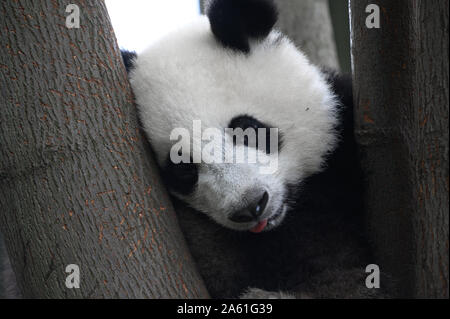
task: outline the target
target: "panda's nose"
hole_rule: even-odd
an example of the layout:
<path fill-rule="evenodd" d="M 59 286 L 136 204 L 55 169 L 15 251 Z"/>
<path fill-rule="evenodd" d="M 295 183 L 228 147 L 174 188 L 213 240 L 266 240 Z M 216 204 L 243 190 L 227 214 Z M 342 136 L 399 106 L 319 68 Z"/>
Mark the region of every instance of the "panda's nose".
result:
<path fill-rule="evenodd" d="M 263 214 L 267 206 L 269 199 L 269 195 L 266 190 L 256 201 L 245 208 L 236 212 L 232 214 L 229 218 L 232 222 L 239 223 L 245 223 L 255 221 Z"/>

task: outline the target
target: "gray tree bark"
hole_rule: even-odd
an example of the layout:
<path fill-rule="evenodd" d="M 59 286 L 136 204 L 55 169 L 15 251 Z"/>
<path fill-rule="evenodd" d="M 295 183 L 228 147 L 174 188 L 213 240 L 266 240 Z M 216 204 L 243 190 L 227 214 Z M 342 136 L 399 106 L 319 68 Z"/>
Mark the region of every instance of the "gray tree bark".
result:
<path fill-rule="evenodd" d="M 350 41 L 350 31 L 349 4 L 349 0 L 328 0 L 332 22 L 332 26 L 334 34 L 336 45 L 338 58 L 341 71 L 342 72 L 347 74 L 351 74 L 351 64 Z"/>
<path fill-rule="evenodd" d="M 275 0 L 279 11 L 279 20 L 276 27 L 285 34 L 298 46 L 302 49 L 314 64 L 338 70 L 339 70 L 339 65 L 332 25 L 328 4 L 328 0 Z M 209 0 L 200 0 L 200 4 L 201 12 L 205 12 L 205 7 Z"/>
<path fill-rule="evenodd" d="M 21 296 L 20 292 L 19 292 L 14 272 L 13 272 L 3 239 L 0 232 L 0 299 L 11 299 L 20 298 Z"/>
<path fill-rule="evenodd" d="M 197 272 L 181 233 L 172 206 L 159 178 L 149 147 L 140 131 L 130 88 L 104 2 L 96 0 L 72 1 L 51 1 L 6 0 L 0 3 L 0 27 L 2 34 L 0 42 L 1 105 L 0 120 L 0 224 L 21 290 L 25 297 L 50 298 L 161 298 L 207 297 L 207 293 Z M 65 7 L 71 3 L 77 4 L 81 11 L 81 29 L 67 29 Z M 65 287 L 66 276 L 65 269 L 70 263 L 80 266 L 81 276 L 80 289 L 69 289 Z"/>
<path fill-rule="evenodd" d="M 366 175 L 368 223 L 371 236 L 382 271 L 389 273 L 398 281 L 398 297 L 448 298 L 449 252 L 449 172 L 448 151 L 449 79 L 448 0 L 397 0 L 351 0 L 352 36 L 352 52 L 354 68 L 354 86 L 356 109 L 356 133 L 362 157 L 362 163 Z M 366 25 L 366 7 L 370 4 L 377 4 L 381 10 L 381 29 L 368 29 Z"/>
<path fill-rule="evenodd" d="M 205 13 L 206 5 L 207 1 L 210 1 L 208 0 L 199 0 L 200 7 L 200 11 L 201 13 Z"/>
<path fill-rule="evenodd" d="M 279 9 L 279 20 L 276 27 L 289 37 L 311 60 L 314 64 L 334 69 L 339 71 L 339 65 L 335 41 L 330 14 L 327 0 L 275 0 Z"/>

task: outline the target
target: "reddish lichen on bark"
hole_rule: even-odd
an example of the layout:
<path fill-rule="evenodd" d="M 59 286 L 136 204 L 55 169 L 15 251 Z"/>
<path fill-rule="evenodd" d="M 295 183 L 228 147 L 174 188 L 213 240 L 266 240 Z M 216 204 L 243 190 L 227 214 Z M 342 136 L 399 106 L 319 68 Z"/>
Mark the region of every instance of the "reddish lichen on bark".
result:
<path fill-rule="evenodd" d="M 0 227 L 4 234 L 21 289 L 26 297 L 111 297 L 144 298 L 206 297 L 207 293 L 188 252 L 169 198 L 159 180 L 157 168 L 146 140 L 139 129 L 133 98 L 104 2 L 95 0 L 75 1 L 48 1 L 8 0 L 0 3 L 0 28 L 2 35 L 0 42 L 1 105 L 0 124 Z M 65 285 L 65 266 L 76 263 L 81 269 L 81 289 L 67 289 Z M 70 3 L 75 3 L 81 8 L 81 29 L 68 29 L 65 24 L 66 18 L 65 8 Z"/>

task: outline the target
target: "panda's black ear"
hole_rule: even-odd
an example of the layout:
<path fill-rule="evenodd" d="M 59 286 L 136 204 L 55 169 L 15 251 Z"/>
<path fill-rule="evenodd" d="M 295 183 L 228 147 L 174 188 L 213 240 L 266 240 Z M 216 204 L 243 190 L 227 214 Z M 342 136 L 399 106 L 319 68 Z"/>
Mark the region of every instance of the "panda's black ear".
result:
<path fill-rule="evenodd" d="M 121 50 L 121 53 L 124 64 L 128 73 L 134 68 L 134 62 L 137 57 L 137 54 L 133 51 Z"/>
<path fill-rule="evenodd" d="M 250 51 L 249 39 L 266 38 L 277 21 L 278 14 L 276 6 L 273 0 L 210 0 L 207 5 L 206 12 L 211 24 L 211 29 L 216 38 L 225 46 L 234 49 L 247 53 Z"/>

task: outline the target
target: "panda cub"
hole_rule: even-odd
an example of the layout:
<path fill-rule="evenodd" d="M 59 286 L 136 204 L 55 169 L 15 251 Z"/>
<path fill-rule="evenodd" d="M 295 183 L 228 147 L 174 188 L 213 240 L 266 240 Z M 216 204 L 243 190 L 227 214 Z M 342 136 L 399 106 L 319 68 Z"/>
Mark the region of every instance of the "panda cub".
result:
<path fill-rule="evenodd" d="M 351 82 L 345 78 L 312 65 L 306 56 L 285 36 L 273 28 L 277 20 L 277 10 L 272 0 L 211 0 L 207 9 L 207 15 L 158 41 L 138 56 L 129 52 L 123 52 L 141 121 L 159 163 L 163 179 L 173 196 L 180 224 L 212 298 L 291 298 L 366 298 L 378 296 L 377 292 L 366 287 L 366 266 L 372 263 L 361 225 L 361 186 L 353 132 Z M 274 161 L 277 167 L 270 173 L 262 173 L 261 162 L 206 162 L 193 159 L 200 137 L 194 132 L 195 122 L 201 123 L 201 128 L 257 130 L 256 143 L 250 144 L 246 136 L 243 144 L 230 137 L 214 147 L 221 154 L 240 149 L 267 162 Z M 173 132 L 177 129 L 189 135 L 190 139 L 181 139 Z M 174 162 L 177 155 L 183 159 Z M 174 154 L 175 143 L 179 148 Z"/>

